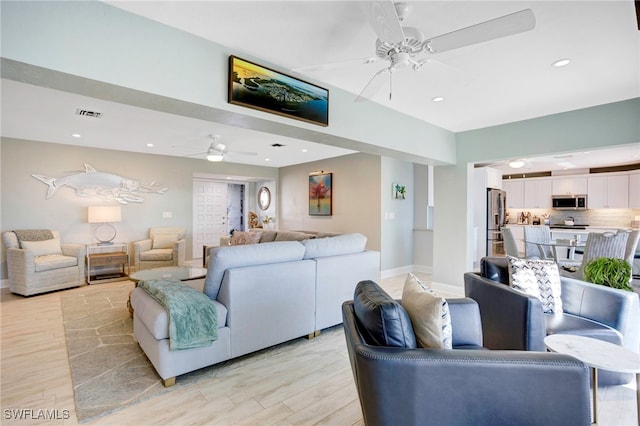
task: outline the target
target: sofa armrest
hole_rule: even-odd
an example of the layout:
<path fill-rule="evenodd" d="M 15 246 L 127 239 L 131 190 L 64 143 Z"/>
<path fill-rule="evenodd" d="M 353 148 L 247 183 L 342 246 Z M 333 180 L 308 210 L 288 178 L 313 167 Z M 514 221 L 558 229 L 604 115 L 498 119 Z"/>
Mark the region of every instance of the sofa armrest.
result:
<path fill-rule="evenodd" d="M 185 259 L 186 241 L 184 238 L 173 243 L 172 250 L 173 259 L 177 259 L 177 265 L 180 266 L 184 265 Z"/>
<path fill-rule="evenodd" d="M 79 261 L 82 260 L 83 262 L 86 254 L 86 246 L 81 244 L 75 244 L 65 243 L 61 245 L 62 254 L 66 256 L 76 257 Z"/>
<path fill-rule="evenodd" d="M 63 255 L 68 256 L 75 257 L 77 258 L 78 266 L 80 269 L 82 275 L 84 275 L 85 267 L 86 250 L 86 246 L 82 244 L 77 244 L 65 243 L 61 244 L 61 248 Z"/>
<path fill-rule="evenodd" d="M 482 326 L 480 316 L 478 304 L 473 299 L 467 298 L 456 298 L 454 299 L 447 299 L 451 317 L 452 329 L 452 343 L 454 347 L 458 346 L 483 346 Z"/>
<path fill-rule="evenodd" d="M 146 239 L 144 240 L 136 241 L 132 243 L 133 249 L 133 258 L 135 269 L 139 271 L 140 258 L 140 254 L 145 251 L 151 250 L 152 246 L 152 239 Z"/>
<path fill-rule="evenodd" d="M 562 277 L 561 282 L 562 286 L 561 293 L 564 312 L 593 320 L 618 330 L 623 335 L 623 346 L 637 353 L 640 342 L 640 303 L 638 294 L 634 292 L 624 291 L 575 279 Z"/>
<path fill-rule="evenodd" d="M 22 249 L 14 248 L 10 248 L 6 251 L 8 275 L 11 277 L 23 277 L 27 274 L 31 274 L 35 273 L 35 257 L 32 252 Z"/>
<path fill-rule="evenodd" d="M 537 351 L 545 351 L 544 338 L 546 334 L 546 324 L 541 303 L 537 298 L 515 290 L 507 285 L 493 281 L 483 277 L 476 273 L 468 272 L 464 274 L 465 288 L 465 295 L 478 303 L 481 317 L 484 346 L 490 349 L 499 349 Z"/>
<path fill-rule="evenodd" d="M 551 353 L 511 351 L 444 351 L 421 349 L 375 348 L 361 346 L 356 348 L 359 384 L 366 425 L 406 425 L 431 424 L 435 418 L 438 424 L 476 425 L 517 424 L 526 418 L 528 424 L 549 425 L 590 425 L 589 376 L 588 367 L 570 356 Z M 523 389 L 536 398 L 522 398 Z"/>

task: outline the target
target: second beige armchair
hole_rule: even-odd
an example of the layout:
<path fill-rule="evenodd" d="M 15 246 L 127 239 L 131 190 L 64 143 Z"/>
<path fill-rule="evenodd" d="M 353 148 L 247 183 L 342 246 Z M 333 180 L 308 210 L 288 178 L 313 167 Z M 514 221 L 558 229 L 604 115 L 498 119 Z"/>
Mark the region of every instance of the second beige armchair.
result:
<path fill-rule="evenodd" d="M 185 260 L 186 240 L 186 228 L 180 227 L 152 227 L 149 231 L 149 238 L 144 240 L 133 242 L 133 252 L 134 266 L 137 271 L 161 267 L 176 266 L 182 266 Z"/>

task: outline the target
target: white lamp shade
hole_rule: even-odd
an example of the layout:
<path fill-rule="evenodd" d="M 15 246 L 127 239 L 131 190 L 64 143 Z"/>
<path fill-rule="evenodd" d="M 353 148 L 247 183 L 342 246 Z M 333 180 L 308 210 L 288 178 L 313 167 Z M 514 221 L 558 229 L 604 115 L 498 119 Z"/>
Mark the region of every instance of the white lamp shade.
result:
<path fill-rule="evenodd" d="M 121 222 L 121 206 L 88 206 L 88 223 L 114 223 Z"/>

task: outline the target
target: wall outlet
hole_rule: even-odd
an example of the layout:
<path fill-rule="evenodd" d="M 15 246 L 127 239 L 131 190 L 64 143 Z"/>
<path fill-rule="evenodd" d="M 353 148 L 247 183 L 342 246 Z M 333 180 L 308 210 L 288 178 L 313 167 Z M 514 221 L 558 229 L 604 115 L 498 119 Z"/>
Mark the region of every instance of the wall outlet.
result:
<path fill-rule="evenodd" d="M 166 211 L 162 213 L 162 217 L 166 219 L 168 218 L 172 218 L 172 212 L 168 211 Z"/>

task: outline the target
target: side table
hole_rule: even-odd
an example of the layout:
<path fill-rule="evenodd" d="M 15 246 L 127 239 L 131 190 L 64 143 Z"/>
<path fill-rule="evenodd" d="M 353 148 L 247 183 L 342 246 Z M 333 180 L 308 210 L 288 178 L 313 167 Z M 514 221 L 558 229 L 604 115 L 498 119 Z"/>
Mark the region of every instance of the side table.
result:
<path fill-rule="evenodd" d="M 551 351 L 572 356 L 576 358 L 592 368 L 593 406 L 593 424 L 597 424 L 597 390 L 598 386 L 597 375 L 598 368 L 619 373 L 634 373 L 636 377 L 636 398 L 638 422 L 640 426 L 640 355 L 625 348 L 612 343 L 583 336 L 564 334 L 556 334 L 545 337 L 544 342 L 547 348 Z"/>
<path fill-rule="evenodd" d="M 115 243 L 107 245 L 93 244 L 87 245 L 87 283 L 91 284 L 112 282 L 127 279 L 129 272 L 129 266 L 128 243 Z"/>

